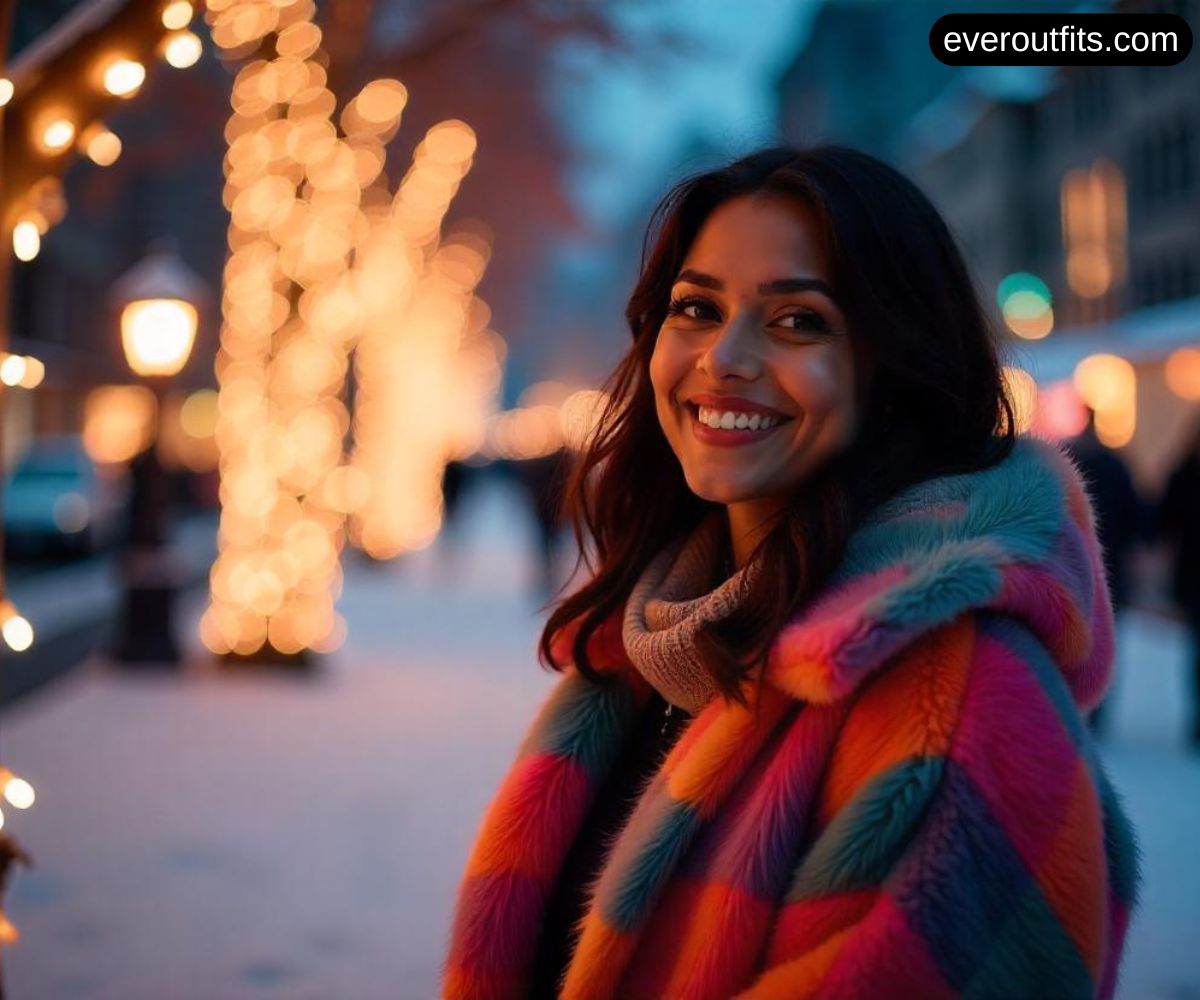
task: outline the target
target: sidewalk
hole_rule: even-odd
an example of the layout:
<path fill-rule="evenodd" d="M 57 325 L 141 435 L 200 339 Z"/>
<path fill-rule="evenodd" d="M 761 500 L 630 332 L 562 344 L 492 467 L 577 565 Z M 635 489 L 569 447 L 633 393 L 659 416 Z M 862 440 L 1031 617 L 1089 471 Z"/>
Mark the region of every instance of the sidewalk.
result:
<path fill-rule="evenodd" d="M 6 764 L 35 783 L 39 799 L 27 813 L 6 810 L 10 829 L 33 855 L 37 867 L 15 874 L 7 908 L 23 939 L 4 954 L 6 984 L 14 998 L 79 997 L 162 1000 L 262 997 L 340 998 L 432 997 L 455 886 L 476 824 L 540 696 L 554 680 L 533 662 L 539 619 L 531 592 L 533 537 L 506 486 L 469 499 L 468 571 L 451 580 L 431 550 L 385 566 L 349 560 L 341 606 L 352 638 L 313 675 L 249 671 L 221 672 L 188 631 L 191 659 L 182 675 L 123 674 L 96 660 L 0 717 L 0 747 Z M 184 609 L 193 623 L 203 607 L 200 593 Z"/>
<path fill-rule="evenodd" d="M 479 818 L 552 676 L 539 669 L 533 652 L 542 619 L 534 593 L 533 531 L 508 483 L 494 482 L 466 500 L 458 572 L 431 550 L 379 567 L 350 558 L 340 607 L 348 619 L 350 640 L 311 676 L 267 671 L 222 672 L 189 634 L 190 662 L 178 676 L 121 674 L 98 660 L 0 716 L 4 762 L 35 783 L 39 800 L 26 814 L 6 809 L 11 830 L 33 854 L 37 868 L 17 871 L 7 903 L 23 940 L 4 954 L 6 983 L 13 998 L 113 998 L 117 1000 L 233 1000 L 260 998 L 429 1000 L 434 994 L 454 889 Z M 1200 995 L 1200 973 L 1190 947 L 1200 931 L 1198 840 L 1200 833 L 1200 758 L 1182 750 L 1184 648 L 1177 628 L 1137 615 L 1122 625 L 1122 673 L 1103 755 L 1140 831 L 1147 879 L 1142 910 L 1133 926 L 1120 995 L 1131 1000 L 1169 1000 Z M 190 622 L 198 617 L 204 595 L 196 593 L 184 609 Z"/>

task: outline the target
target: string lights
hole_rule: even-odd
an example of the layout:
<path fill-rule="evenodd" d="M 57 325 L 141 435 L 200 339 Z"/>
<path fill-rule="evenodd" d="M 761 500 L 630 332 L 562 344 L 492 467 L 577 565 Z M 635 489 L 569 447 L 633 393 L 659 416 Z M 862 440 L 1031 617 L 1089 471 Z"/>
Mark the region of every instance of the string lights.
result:
<path fill-rule="evenodd" d="M 0 383 L 8 387 L 34 388 L 42 382 L 45 374 L 45 365 L 37 358 L 30 355 L 22 355 L 0 352 Z"/>
<path fill-rule="evenodd" d="M 219 453 L 221 516 L 209 604 L 200 622 L 201 640 L 215 653 L 249 657 L 265 649 L 286 655 L 337 648 L 346 628 L 333 606 L 341 587 L 340 554 L 350 537 L 373 554 L 384 557 L 428 542 L 436 531 L 440 499 L 435 488 L 448 453 L 481 434 L 484 395 L 498 386 L 499 336 L 487 329 L 487 308 L 473 292 L 489 258 L 489 236 L 480 228 L 467 226 L 443 240 L 441 222 L 474 157 L 475 134 L 463 121 L 443 121 L 429 130 L 414 152 L 412 165 L 393 194 L 386 175 L 387 145 L 398 130 L 409 92 L 398 80 L 372 80 L 340 110 L 329 83 L 312 1 L 209 0 L 206 13 L 214 41 L 229 58 L 244 59 L 232 90 L 224 202 L 231 215 L 224 288 L 215 437 Z M 356 380 L 353 417 L 344 398 L 351 370 Z M 450 414 L 477 414 L 473 430 L 459 421 L 451 427 Z"/>
<path fill-rule="evenodd" d="M 0 634 L 8 648 L 14 652 L 23 652 L 31 646 L 34 638 L 33 628 L 28 620 L 19 614 L 12 602 L 4 598 L 0 603 Z"/>
<path fill-rule="evenodd" d="M 109 166 L 116 162 L 122 152 L 123 144 L 119 137 L 100 122 L 95 122 L 81 134 L 79 141 L 79 150 L 98 166 Z"/>
<path fill-rule="evenodd" d="M 115 59 L 107 64 L 102 71 L 103 87 L 112 95 L 122 97 L 132 97 L 140 88 L 145 80 L 146 74 L 146 67 L 136 60 L 124 59 Z"/>
<path fill-rule="evenodd" d="M 57 173 L 65 166 L 66 155 L 75 149 L 102 167 L 117 161 L 122 149 L 121 140 L 87 109 L 100 107 L 100 97 L 130 98 L 137 94 L 147 78 L 146 64 L 128 55 L 127 41 L 114 36 L 87 40 L 104 54 L 98 59 L 88 56 L 79 73 L 82 90 L 75 90 L 71 99 L 64 96 L 68 91 L 61 87 L 47 97 L 37 89 L 47 73 L 28 70 L 21 75 L 21 91 L 11 78 L 0 78 L 0 107 L 11 105 L 16 97 L 32 106 L 21 108 L 22 119 L 30 123 L 27 134 L 29 147 L 45 159 L 38 165 L 41 173 L 8 207 L 12 255 L 26 263 L 38 257 L 45 234 L 65 216 L 66 203 Z M 198 37 L 186 31 L 193 14 L 192 5 L 182 0 L 163 4 L 153 17 L 161 19 L 160 31 L 168 31 L 159 52 L 174 65 L 192 65 L 203 51 Z M 33 389 L 43 381 L 46 367 L 38 358 L 0 351 L 0 385 Z M 34 640 L 33 628 L 8 598 L 0 598 L 0 637 L 8 648 L 16 653 L 28 649 Z M 171 47 L 185 35 L 189 36 L 187 58 L 170 59 Z M 154 20 L 139 27 L 139 31 L 153 26 Z"/>

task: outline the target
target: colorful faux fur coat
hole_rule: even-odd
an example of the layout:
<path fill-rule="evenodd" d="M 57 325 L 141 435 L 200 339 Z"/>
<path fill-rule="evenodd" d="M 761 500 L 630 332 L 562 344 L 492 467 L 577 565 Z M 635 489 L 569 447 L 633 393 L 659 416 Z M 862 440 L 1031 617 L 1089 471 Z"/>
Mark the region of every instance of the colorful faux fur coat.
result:
<path fill-rule="evenodd" d="M 644 791 L 595 885 L 560 995 L 566 998 L 770 998 L 1111 997 L 1138 878 L 1135 842 L 1080 715 L 1097 705 L 1109 681 L 1113 655 L 1112 615 L 1089 506 L 1076 469 L 1054 445 L 1022 437 L 1011 455 L 989 471 L 928 480 L 877 509 L 855 534 L 832 584 L 780 632 L 772 647 L 763 694 L 749 711 L 718 696 L 692 721 Z M 592 639 L 596 663 L 624 680 L 608 691 L 569 668 L 545 702 L 485 817 L 462 880 L 443 979 L 443 997 L 497 1000 L 524 996 L 544 902 L 599 783 L 614 760 L 650 690 L 623 655 L 618 614 Z"/>

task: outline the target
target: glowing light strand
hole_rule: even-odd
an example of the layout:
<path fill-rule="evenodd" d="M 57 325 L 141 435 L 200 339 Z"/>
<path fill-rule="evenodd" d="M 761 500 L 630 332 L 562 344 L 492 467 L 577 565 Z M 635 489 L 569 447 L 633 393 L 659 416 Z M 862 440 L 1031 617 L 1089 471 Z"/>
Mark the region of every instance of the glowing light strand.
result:
<path fill-rule="evenodd" d="M 487 258 L 476 240 L 471 263 L 459 267 L 451 281 L 441 272 L 468 239 L 438 254 L 441 219 L 470 163 L 475 136 L 463 122 L 445 122 L 433 127 L 414 155 L 414 164 L 393 196 L 384 173 L 387 143 L 398 127 L 408 93 L 398 81 L 373 81 L 348 104 L 335 125 L 337 101 L 328 88 L 312 0 L 283 5 L 252 0 L 209 0 L 206 14 L 215 43 L 230 58 L 245 58 L 233 85 L 223 201 L 230 212 L 229 249 L 224 279 L 215 438 L 219 456 L 221 509 L 217 558 L 210 575 L 210 602 L 200 622 L 201 639 L 213 652 L 252 655 L 266 646 L 283 654 L 336 648 L 346 629 L 333 604 L 341 589 L 340 554 L 347 540 L 347 516 L 358 511 L 357 538 L 370 539 L 379 498 L 394 495 L 381 452 L 368 443 L 394 432 L 388 455 L 424 454 L 411 463 L 428 477 L 440 474 L 447 447 L 379 412 L 369 403 L 381 383 L 369 374 L 359 386 L 353 422 L 343 397 L 354 351 L 396 359 L 413 343 L 408 311 L 417 303 L 453 301 L 453 308 L 433 307 L 434 360 L 445 368 L 473 307 L 473 290 Z M 421 490 L 400 524 L 379 532 L 382 553 L 420 542 L 437 500 Z M 391 392 L 412 392 L 429 369 L 400 370 L 392 364 L 385 379 Z M 352 428 L 361 445 L 347 462 L 344 443 Z M 437 424 L 437 415 L 426 410 L 422 424 Z M 269 58 L 255 57 L 255 47 L 272 52 Z"/>

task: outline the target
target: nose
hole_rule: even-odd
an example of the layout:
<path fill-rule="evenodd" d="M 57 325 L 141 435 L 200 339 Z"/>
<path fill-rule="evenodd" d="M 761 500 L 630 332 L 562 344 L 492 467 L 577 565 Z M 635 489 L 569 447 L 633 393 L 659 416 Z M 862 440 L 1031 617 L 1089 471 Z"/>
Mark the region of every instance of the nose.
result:
<path fill-rule="evenodd" d="M 715 334 L 713 339 L 698 361 L 697 368 L 714 379 L 730 376 L 737 376 L 747 379 L 753 379 L 758 373 L 761 362 L 753 317 L 744 313 L 740 317 L 733 318 Z"/>

